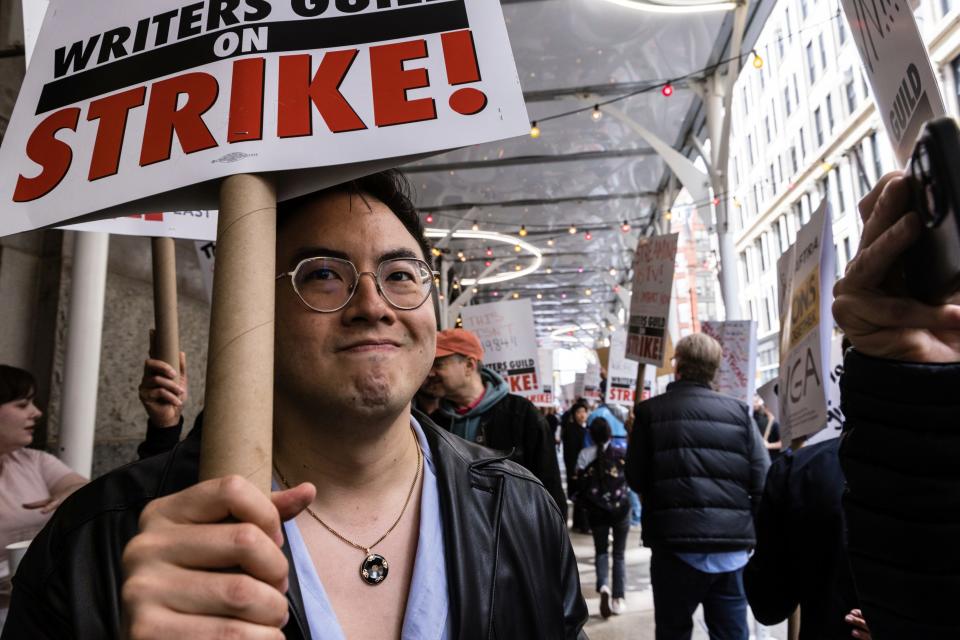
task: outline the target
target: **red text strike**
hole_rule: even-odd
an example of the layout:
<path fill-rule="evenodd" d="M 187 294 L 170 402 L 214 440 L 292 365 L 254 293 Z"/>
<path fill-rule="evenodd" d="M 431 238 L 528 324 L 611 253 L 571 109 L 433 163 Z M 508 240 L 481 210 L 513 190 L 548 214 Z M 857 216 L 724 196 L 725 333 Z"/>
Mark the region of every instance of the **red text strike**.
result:
<path fill-rule="evenodd" d="M 144 166 L 170 161 L 175 137 L 185 155 L 227 144 L 253 142 L 263 139 L 266 58 L 250 57 L 233 61 L 229 92 L 225 94 L 216 77 L 203 71 L 187 72 L 145 85 L 96 98 L 86 106 L 86 121 L 98 129 L 91 150 L 74 149 L 61 132 L 79 130 L 82 107 L 68 107 L 49 114 L 34 127 L 25 147 L 26 156 L 42 168 L 33 178 L 19 174 L 12 201 L 27 202 L 41 198 L 55 189 L 66 176 L 76 155 L 86 155 L 89 182 L 118 174 L 125 138 L 140 140 L 139 165 Z M 368 125 L 339 90 L 359 54 L 357 48 L 324 52 L 317 64 L 310 53 L 278 56 L 277 138 L 312 136 L 314 111 L 318 113 L 331 134 L 368 129 Z M 415 39 L 370 47 L 370 98 L 375 128 L 437 119 L 433 97 L 407 98 L 410 90 L 431 88 L 428 71 L 414 63 L 429 56 L 425 39 Z M 448 81 L 452 86 L 481 80 L 471 31 L 463 30 L 440 35 Z M 449 97 L 450 108 L 462 115 L 478 114 L 486 105 L 487 97 L 476 88 L 460 88 Z M 225 97 L 229 99 L 227 131 L 211 132 L 203 116 Z M 130 132 L 128 125 L 130 112 L 146 107 L 143 130 Z"/>
<path fill-rule="evenodd" d="M 441 39 L 448 82 L 452 87 L 481 80 L 473 38 L 470 29 L 441 34 Z M 452 110 L 463 115 L 473 115 L 483 110 L 487 103 L 487 97 L 483 92 L 475 88 L 460 88 L 449 97 L 449 104 Z"/>

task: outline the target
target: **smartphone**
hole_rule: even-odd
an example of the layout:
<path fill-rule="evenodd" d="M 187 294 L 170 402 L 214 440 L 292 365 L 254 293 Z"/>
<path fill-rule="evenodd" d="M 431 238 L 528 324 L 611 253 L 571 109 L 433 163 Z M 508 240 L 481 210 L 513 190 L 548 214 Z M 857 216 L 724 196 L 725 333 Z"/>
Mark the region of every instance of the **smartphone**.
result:
<path fill-rule="evenodd" d="M 912 179 L 914 209 L 921 218 L 923 228 L 917 242 L 904 253 L 904 268 L 907 290 L 910 295 L 926 303 L 936 305 L 943 304 L 960 291 L 960 130 L 952 118 L 943 117 L 928 121 L 922 129 L 907 168 L 907 173 Z"/>

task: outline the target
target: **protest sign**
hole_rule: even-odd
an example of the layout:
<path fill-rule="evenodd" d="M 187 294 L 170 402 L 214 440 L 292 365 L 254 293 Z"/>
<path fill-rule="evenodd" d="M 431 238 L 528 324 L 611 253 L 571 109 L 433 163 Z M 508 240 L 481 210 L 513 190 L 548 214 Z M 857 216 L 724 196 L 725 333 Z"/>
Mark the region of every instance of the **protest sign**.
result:
<path fill-rule="evenodd" d="M 877 102 L 878 109 L 901 168 L 906 163 L 923 124 L 932 118 L 945 115 L 946 111 L 933 68 L 913 14 L 911 2 L 877 2 L 873 0 L 840 0 Z"/>
<path fill-rule="evenodd" d="M 806 225 L 798 233 L 796 242 L 778 260 L 778 278 L 781 315 L 779 396 L 782 437 L 785 442 L 813 433 L 824 427 L 828 418 L 827 407 L 831 341 L 833 322 L 831 309 L 833 281 L 835 273 L 831 218 L 829 204 L 825 199 Z"/>
<path fill-rule="evenodd" d="M 756 383 L 757 326 L 755 321 L 746 320 L 742 321 L 705 321 L 701 323 L 702 332 L 718 341 L 723 349 L 722 360 L 714 382 L 718 391 L 736 398 L 752 406 Z"/>
<path fill-rule="evenodd" d="M 664 362 L 667 328 L 672 290 L 678 234 L 640 238 L 633 261 L 634 276 L 632 289 L 626 351 L 626 357 L 637 362 L 662 366 Z"/>
<path fill-rule="evenodd" d="M 573 386 L 574 400 L 584 398 L 585 390 L 585 373 L 577 372 L 575 375 Z"/>
<path fill-rule="evenodd" d="M 402 162 L 402 158 L 519 135 L 529 130 L 528 119 L 499 4 L 472 0 L 427 0 L 308 2 L 304 0 L 245 0 L 207 3 L 163 0 L 147 3 L 106 0 L 93 9 L 85 2 L 56 2 L 50 5 L 0 152 L 0 233 L 9 234 L 53 225 L 147 211 L 216 210 L 219 178 L 236 174 L 273 171 L 279 201 Z"/>
<path fill-rule="evenodd" d="M 779 380 L 775 378 L 766 383 L 757 389 L 757 394 L 762 400 L 767 409 L 774 415 L 775 418 L 779 423 L 780 419 L 779 400 L 777 392 L 777 387 Z"/>
<path fill-rule="evenodd" d="M 461 310 L 462 327 L 477 335 L 484 349 L 484 365 L 497 373 L 507 381 L 511 393 L 522 395 L 535 394 L 541 392 L 540 379 L 538 372 L 538 354 L 532 306 L 530 299 L 522 299 L 468 306 Z"/>
<path fill-rule="evenodd" d="M 838 335 L 831 340 L 831 368 L 829 373 L 828 392 L 828 418 L 826 427 L 809 438 L 806 444 L 808 445 L 838 437 L 842 431 L 844 419 L 840 403 L 841 399 L 839 382 L 843 372 L 843 365 L 842 336 Z"/>
<path fill-rule="evenodd" d="M 526 395 L 527 399 L 537 406 L 548 407 L 554 406 L 555 402 L 554 390 L 553 367 L 553 351 L 550 349 L 538 349 L 539 376 L 540 388 L 539 392 Z"/>
<path fill-rule="evenodd" d="M 601 384 L 600 367 L 599 362 L 588 363 L 584 378 L 584 383 L 583 396 L 593 403 L 598 403 L 601 399 L 601 392 L 600 388 Z"/>
<path fill-rule="evenodd" d="M 609 360 L 607 371 L 607 385 L 605 402 L 609 404 L 616 404 L 631 407 L 636 403 L 636 388 L 639 364 L 626 358 L 626 349 L 627 333 L 624 328 L 620 328 L 612 334 L 610 343 Z"/>
<path fill-rule="evenodd" d="M 217 211 L 213 210 L 203 211 L 155 212 L 63 226 L 62 229 L 89 232 L 102 232 L 120 235 L 179 238 L 210 242 L 216 240 L 217 222 Z"/>

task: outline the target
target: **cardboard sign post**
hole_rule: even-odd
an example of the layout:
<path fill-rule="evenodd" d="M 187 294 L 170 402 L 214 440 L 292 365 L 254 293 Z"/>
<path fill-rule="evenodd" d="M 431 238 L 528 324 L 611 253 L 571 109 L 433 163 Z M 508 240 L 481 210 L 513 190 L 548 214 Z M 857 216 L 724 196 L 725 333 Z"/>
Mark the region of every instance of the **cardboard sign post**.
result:
<path fill-rule="evenodd" d="M 627 331 L 622 328 L 614 332 L 611 337 L 607 375 L 606 403 L 632 407 L 636 400 L 636 389 L 639 364 L 626 358 Z"/>
<path fill-rule="evenodd" d="M 153 277 L 155 329 L 154 342 L 154 357 L 168 363 L 175 371 L 179 371 L 179 337 L 175 247 L 174 240 L 170 238 L 151 238 Z"/>
<path fill-rule="evenodd" d="M 667 340 L 667 332 L 678 238 L 679 234 L 640 238 L 633 262 L 634 274 L 626 351 L 626 357 L 637 362 L 662 366 L 664 362 Z"/>
<path fill-rule="evenodd" d="M 817 432 L 827 424 L 828 390 L 833 319 L 831 311 L 835 256 L 832 235 L 832 224 L 828 200 L 824 200 L 809 221 L 798 233 L 796 242 L 778 260 L 779 297 L 781 312 L 779 396 L 782 440 L 786 442 Z"/>
<path fill-rule="evenodd" d="M 877 102 L 878 108 L 900 167 L 905 166 L 923 124 L 932 118 L 945 115 L 946 111 L 934 70 L 914 16 L 911 2 L 877 2 L 873 0 L 841 0 L 842 5 Z"/>
<path fill-rule="evenodd" d="M 235 473 L 245 477 L 267 494 L 271 490 L 272 456 L 274 329 L 276 278 L 276 194 L 272 183 L 265 176 L 239 175 L 226 178 L 222 184 L 217 250 L 217 266 L 214 279 L 207 367 L 204 428 L 201 453 L 200 477 L 205 480 Z"/>
<path fill-rule="evenodd" d="M 461 312 L 463 327 L 475 333 L 480 340 L 485 352 L 483 364 L 503 377 L 508 384 L 510 393 L 527 397 L 541 393 L 541 376 L 538 372 L 538 352 L 532 306 L 530 299 L 521 299 L 465 307 Z"/>
<path fill-rule="evenodd" d="M 702 332 L 716 339 L 722 347 L 723 355 L 715 382 L 718 391 L 736 398 L 752 406 L 756 385 L 756 354 L 757 350 L 756 321 L 746 320 L 744 321 L 705 321 L 701 323 Z"/>

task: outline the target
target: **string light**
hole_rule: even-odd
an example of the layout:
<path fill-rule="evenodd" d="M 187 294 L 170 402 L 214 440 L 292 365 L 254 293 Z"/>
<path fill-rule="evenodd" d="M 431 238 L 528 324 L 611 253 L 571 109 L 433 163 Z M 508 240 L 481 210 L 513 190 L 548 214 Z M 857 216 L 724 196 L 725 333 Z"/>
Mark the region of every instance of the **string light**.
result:
<path fill-rule="evenodd" d="M 616 268 L 612 267 L 611 267 L 609 271 L 609 274 L 612 276 L 616 276 L 617 274 L 617 272 Z"/>
<path fill-rule="evenodd" d="M 674 94 L 674 89 L 671 83 L 667 82 L 662 86 L 661 92 L 664 97 L 670 97 Z"/>
<path fill-rule="evenodd" d="M 536 299 L 541 300 L 543 299 L 543 294 L 541 293 L 537 293 L 536 295 Z"/>
<path fill-rule="evenodd" d="M 568 229 L 568 233 L 571 235 L 575 235 L 577 233 L 577 229 L 575 225 L 571 225 Z"/>
<path fill-rule="evenodd" d="M 673 215 L 671 210 L 669 210 L 664 213 L 664 219 L 668 221 L 672 220 Z"/>
<path fill-rule="evenodd" d="M 497 291 L 493 291 L 492 293 L 492 297 L 499 297 L 499 292 Z"/>
<path fill-rule="evenodd" d="M 532 121 L 530 131 L 530 138 L 536 139 L 540 137 L 541 131 L 536 121 Z"/>
<path fill-rule="evenodd" d="M 519 299 L 519 297 L 520 297 L 518 292 L 514 292 L 512 295 L 513 299 Z"/>
<path fill-rule="evenodd" d="M 592 240 L 593 237 L 591 232 L 589 231 L 587 231 L 584 236 L 585 240 L 588 241 Z"/>
<path fill-rule="evenodd" d="M 476 287 L 475 287 L 471 290 L 473 294 L 475 294 L 479 292 L 479 289 Z"/>
<path fill-rule="evenodd" d="M 566 293 L 561 293 L 561 299 L 566 299 L 567 295 Z"/>
<path fill-rule="evenodd" d="M 522 249 L 521 245 L 517 244 L 515 245 L 514 246 L 514 251 L 518 253 L 522 251 Z"/>
<path fill-rule="evenodd" d="M 718 197 L 714 197 L 712 201 L 712 204 L 715 206 L 719 206 L 720 202 L 720 198 Z"/>
<path fill-rule="evenodd" d="M 490 260 L 486 260 L 485 262 L 485 266 L 488 267 L 489 267 L 493 264 L 492 263 Z"/>
<path fill-rule="evenodd" d="M 593 110 L 591 116 L 594 121 L 598 121 L 602 118 L 603 114 L 598 105 L 594 105 Z"/>
<path fill-rule="evenodd" d="M 459 258 L 460 262 L 466 262 L 467 259 L 466 256 L 462 255 Z"/>
<path fill-rule="evenodd" d="M 515 271 L 520 271 L 522 268 L 523 267 L 519 264 L 516 264 L 515 267 Z"/>
<path fill-rule="evenodd" d="M 580 268 L 579 266 L 577 270 L 579 274 L 582 274 L 584 272 L 584 268 L 581 266 Z"/>
<path fill-rule="evenodd" d="M 547 245 L 552 247 L 553 245 L 554 247 L 555 241 L 551 238 L 547 240 Z"/>
<path fill-rule="evenodd" d="M 627 220 L 624 220 L 621 226 L 621 228 L 622 232 L 627 233 L 631 230 L 631 226 Z"/>
<path fill-rule="evenodd" d="M 452 284 L 452 288 L 455 290 L 459 290 L 460 289 L 460 285 L 458 281 L 454 280 Z"/>
<path fill-rule="evenodd" d="M 431 251 L 432 255 L 436 257 L 440 257 L 442 253 L 440 249 L 435 247 L 431 249 Z"/>
<path fill-rule="evenodd" d="M 430 224 L 434 222 L 434 220 L 433 215 L 428 213 L 425 219 L 426 223 Z"/>
<path fill-rule="evenodd" d="M 522 237 L 526 237 L 528 234 L 527 229 L 526 231 L 525 225 L 521 225 L 519 232 L 519 236 Z"/>
<path fill-rule="evenodd" d="M 753 64 L 754 68 L 758 69 L 762 69 L 764 62 L 763 58 L 760 57 L 756 50 L 752 50 L 753 60 Z"/>
<path fill-rule="evenodd" d="M 584 290 L 585 295 L 587 296 L 591 296 L 592 294 L 592 289 L 588 288 Z"/>
<path fill-rule="evenodd" d="M 462 251 L 458 251 L 457 256 L 458 258 L 463 259 L 465 256 L 464 252 Z"/>
<path fill-rule="evenodd" d="M 479 225 L 477 221 L 474 221 L 472 227 L 471 227 L 473 231 L 479 231 Z"/>
<path fill-rule="evenodd" d="M 546 270 L 546 273 L 549 275 L 553 273 L 552 268 L 548 267 Z"/>
<path fill-rule="evenodd" d="M 493 256 L 493 252 L 492 248 L 488 246 L 486 249 L 486 254 L 488 257 L 492 257 Z"/>

